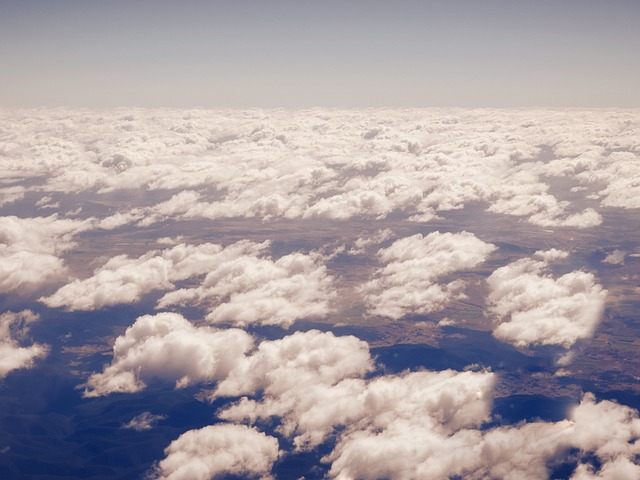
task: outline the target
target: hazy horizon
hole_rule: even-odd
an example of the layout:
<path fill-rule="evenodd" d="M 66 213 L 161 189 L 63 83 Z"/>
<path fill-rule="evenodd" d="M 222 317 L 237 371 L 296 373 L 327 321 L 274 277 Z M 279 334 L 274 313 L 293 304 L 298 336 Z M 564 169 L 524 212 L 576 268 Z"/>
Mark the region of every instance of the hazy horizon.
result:
<path fill-rule="evenodd" d="M 640 107 L 640 68 L 636 50 L 640 42 L 640 3 L 632 1 L 501 2 L 497 1 L 405 2 L 365 1 L 335 2 L 251 1 L 225 2 L 116 1 L 106 2 L 68 0 L 56 1 L 0 1 L 0 56 L 5 74 L 0 78 L 0 106 L 151 107 L 382 107 Z"/>

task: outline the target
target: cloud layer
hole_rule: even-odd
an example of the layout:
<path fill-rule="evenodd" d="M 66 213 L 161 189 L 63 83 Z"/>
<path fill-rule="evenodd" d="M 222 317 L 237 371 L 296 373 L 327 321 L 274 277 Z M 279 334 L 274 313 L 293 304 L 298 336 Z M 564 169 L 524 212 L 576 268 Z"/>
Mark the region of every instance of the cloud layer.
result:
<path fill-rule="evenodd" d="M 103 218 L 105 229 L 124 223 L 150 224 L 169 218 L 300 218 L 345 219 L 356 217 L 383 218 L 398 212 L 421 222 L 474 202 L 485 202 L 491 212 L 518 217 L 544 227 L 591 228 L 603 222 L 595 207 L 580 208 L 572 200 L 557 198 L 549 178 L 569 179 L 585 198 L 595 194 L 602 207 L 638 208 L 639 169 L 637 137 L 640 123 L 634 111 L 472 110 L 448 109 L 355 111 L 351 110 L 263 111 L 141 109 L 100 111 L 42 110 L 37 118 L 26 111 L 5 109 L 0 113 L 3 123 L 15 126 L 0 132 L 0 181 L 4 186 L 5 202 L 16 202 L 30 193 L 42 194 L 40 207 L 53 209 L 62 194 L 103 193 L 139 189 L 150 192 L 164 192 L 164 200 L 122 210 Z"/>

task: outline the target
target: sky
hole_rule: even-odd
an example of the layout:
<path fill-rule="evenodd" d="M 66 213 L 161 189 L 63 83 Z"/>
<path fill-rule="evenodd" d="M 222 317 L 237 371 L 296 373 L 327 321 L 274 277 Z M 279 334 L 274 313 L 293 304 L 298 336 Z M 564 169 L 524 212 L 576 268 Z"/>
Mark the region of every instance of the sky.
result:
<path fill-rule="evenodd" d="M 167 107 L 418 107 L 441 106 L 480 107 L 640 107 L 640 61 L 640 2 L 634 0 L 488 1 L 278 1 L 57 0 L 0 0 L 0 107 L 63 106 L 98 107 L 126 106 Z"/>

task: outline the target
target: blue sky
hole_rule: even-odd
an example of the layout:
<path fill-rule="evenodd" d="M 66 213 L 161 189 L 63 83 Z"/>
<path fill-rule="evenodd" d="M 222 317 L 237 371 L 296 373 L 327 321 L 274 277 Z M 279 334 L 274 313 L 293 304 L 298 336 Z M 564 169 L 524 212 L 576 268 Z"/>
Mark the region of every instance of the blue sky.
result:
<path fill-rule="evenodd" d="M 640 2 L 634 0 L 594 1 L 589 0 L 543 1 L 324 1 L 186 1 L 0 0 L 0 106 L 106 106 L 129 105 L 143 106 L 216 107 L 396 106 L 407 107 L 446 106 L 482 107 L 525 106 L 640 106 Z"/>

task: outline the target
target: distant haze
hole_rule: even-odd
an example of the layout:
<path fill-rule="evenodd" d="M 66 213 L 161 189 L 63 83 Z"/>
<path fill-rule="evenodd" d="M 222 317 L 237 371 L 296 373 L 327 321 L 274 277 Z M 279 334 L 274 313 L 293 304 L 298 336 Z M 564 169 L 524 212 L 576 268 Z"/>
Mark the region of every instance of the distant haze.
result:
<path fill-rule="evenodd" d="M 640 4 L 637 0 L 497 1 L 253 1 L 99 1 L 87 0 L 31 1 L 1 0 L 0 5 L 0 106 L 72 106 L 275 107 L 450 106 L 485 107 L 536 106 L 603 106 L 640 107 Z"/>

